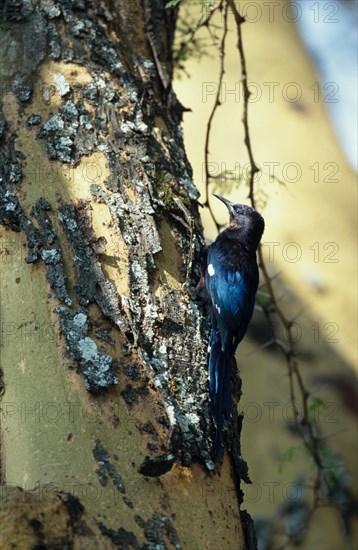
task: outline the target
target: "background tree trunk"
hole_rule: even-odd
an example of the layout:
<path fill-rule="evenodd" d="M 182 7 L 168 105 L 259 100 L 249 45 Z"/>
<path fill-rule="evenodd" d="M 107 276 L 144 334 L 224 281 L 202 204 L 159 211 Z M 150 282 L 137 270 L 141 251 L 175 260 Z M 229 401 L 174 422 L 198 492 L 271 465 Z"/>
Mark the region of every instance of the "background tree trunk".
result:
<path fill-rule="evenodd" d="M 1 356 L 4 389 L 1 404 L 2 547 L 29 548 L 38 543 L 72 548 L 152 548 L 244 548 L 244 528 L 248 547 L 253 545 L 250 519 L 245 513 L 240 516 L 240 477 L 248 480 L 246 466 L 240 455 L 239 418 L 235 418 L 230 436 L 229 457 L 216 469 L 211 458 L 212 426 L 208 406 L 206 359 L 207 330 L 204 312 L 193 291 L 199 278 L 203 239 L 191 169 L 185 156 L 180 125 L 182 109 L 171 88 L 171 52 L 176 12 L 165 10 L 163 0 L 125 2 L 76 0 L 72 2 L 4 0 L 1 8 L 2 82 L 0 126 Z"/>

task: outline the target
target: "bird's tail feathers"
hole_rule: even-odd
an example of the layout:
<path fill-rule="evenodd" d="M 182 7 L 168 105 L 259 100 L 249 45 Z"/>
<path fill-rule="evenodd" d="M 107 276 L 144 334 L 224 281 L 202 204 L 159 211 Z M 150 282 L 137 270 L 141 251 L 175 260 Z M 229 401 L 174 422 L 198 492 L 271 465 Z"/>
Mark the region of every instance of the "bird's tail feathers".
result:
<path fill-rule="evenodd" d="M 217 326 L 213 326 L 211 334 L 208 356 L 210 391 L 212 414 L 216 429 L 216 439 L 215 443 L 216 449 L 216 456 L 219 461 L 223 456 L 222 433 L 225 416 L 229 421 L 231 417 L 231 365 L 233 350 L 222 350 L 220 336 Z"/>

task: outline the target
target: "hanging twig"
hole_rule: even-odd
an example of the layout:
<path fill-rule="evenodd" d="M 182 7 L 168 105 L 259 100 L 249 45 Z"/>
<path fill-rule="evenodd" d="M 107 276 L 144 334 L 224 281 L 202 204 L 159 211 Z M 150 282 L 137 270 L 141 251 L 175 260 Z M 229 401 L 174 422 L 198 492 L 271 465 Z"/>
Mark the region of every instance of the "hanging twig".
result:
<path fill-rule="evenodd" d="M 260 171 L 254 160 L 253 155 L 250 136 L 248 120 L 248 107 L 249 99 L 251 94 L 249 90 L 247 76 L 246 60 L 243 46 L 241 25 L 246 21 L 239 13 L 236 7 L 234 0 L 227 0 L 227 3 L 232 10 L 235 20 L 238 40 L 237 47 L 239 52 L 241 67 L 241 77 L 243 88 L 243 96 L 244 100 L 242 120 L 245 134 L 244 142 L 248 153 L 250 163 L 249 186 L 249 198 L 254 207 L 255 202 L 254 191 L 254 179 L 256 174 Z"/>
<path fill-rule="evenodd" d="M 221 105 L 220 98 L 221 91 L 224 73 L 225 73 L 225 68 L 224 64 L 225 60 L 225 44 L 228 28 L 227 20 L 228 18 L 228 6 L 225 2 L 224 11 L 224 28 L 219 48 L 220 62 L 218 85 L 216 94 L 214 104 L 207 123 L 205 142 L 205 157 L 204 161 L 205 171 L 205 201 L 203 205 L 207 207 L 216 226 L 218 232 L 222 226 L 217 221 L 210 204 L 209 197 L 210 174 L 209 167 L 209 146 L 211 133 L 212 123 L 218 107 Z"/>

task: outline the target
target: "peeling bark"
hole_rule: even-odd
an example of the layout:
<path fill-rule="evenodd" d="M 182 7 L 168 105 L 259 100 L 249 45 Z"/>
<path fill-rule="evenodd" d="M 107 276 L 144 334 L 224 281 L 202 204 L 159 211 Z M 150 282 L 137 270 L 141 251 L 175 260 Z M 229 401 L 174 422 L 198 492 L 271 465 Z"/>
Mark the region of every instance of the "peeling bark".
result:
<path fill-rule="evenodd" d="M 71 402 L 75 395 L 84 416 L 74 418 L 71 432 L 68 417 L 54 443 L 64 462 L 74 460 L 76 476 L 82 475 L 90 484 L 104 489 L 99 508 L 82 495 L 75 503 L 80 518 L 83 506 L 96 519 L 93 537 L 104 537 L 112 547 L 129 548 L 210 547 L 211 541 L 244 547 L 238 506 L 241 501 L 240 478 L 249 482 L 246 465 L 240 456 L 239 419 L 235 417 L 228 439 L 230 462 L 225 460 L 220 478 L 212 460 L 212 422 L 209 411 L 206 357 L 208 324 L 204 310 L 195 293 L 203 249 L 203 238 L 191 168 L 186 158 L 180 124 L 182 109 L 171 87 L 171 51 L 176 13 L 164 9 L 165 2 L 153 0 L 126 2 L 75 0 L 22 2 L 5 0 L 0 9 L 2 21 L 1 38 L 5 55 L 0 122 L 0 220 L 4 242 L 16 234 L 19 249 L 27 245 L 25 272 L 21 255 L 17 253 L 3 269 L 6 276 L 2 291 L 11 291 L 11 266 L 41 288 L 43 304 L 34 306 L 41 321 L 53 327 L 54 339 L 38 349 L 38 360 L 29 357 L 29 348 L 19 345 L 24 356 L 22 373 L 30 377 L 25 391 L 21 377 L 17 383 L 9 368 L 9 319 L 5 317 L 3 366 L 6 387 L 4 407 L 42 394 L 56 402 Z M 24 464 L 11 458 L 51 438 L 45 424 L 36 436 L 23 432 L 14 412 L 3 421 L 3 454 L 6 482 L 23 486 L 25 480 L 58 481 L 61 512 L 63 503 L 63 473 L 51 458 Z M 177 483 L 193 477 L 197 493 L 209 482 L 234 485 L 237 495 L 209 505 L 202 499 L 202 524 L 186 534 L 184 501 L 175 494 Z M 210 520 L 212 507 L 218 518 L 232 514 L 227 522 L 237 530 L 227 533 Z M 45 346 L 51 356 L 52 379 L 41 371 Z M 140 503 L 132 501 L 127 481 L 139 485 Z M 81 456 L 68 449 L 75 441 L 82 441 Z M 117 492 L 115 512 L 108 497 L 112 485 Z M 66 451 L 63 455 L 61 439 L 67 430 Z M 41 534 L 42 525 L 33 523 L 32 529 Z M 21 433 L 17 444 L 10 430 Z M 239 380 L 232 380 L 239 396 Z M 5 312 L 12 311 L 6 300 Z M 151 489 L 145 487 L 153 479 Z"/>

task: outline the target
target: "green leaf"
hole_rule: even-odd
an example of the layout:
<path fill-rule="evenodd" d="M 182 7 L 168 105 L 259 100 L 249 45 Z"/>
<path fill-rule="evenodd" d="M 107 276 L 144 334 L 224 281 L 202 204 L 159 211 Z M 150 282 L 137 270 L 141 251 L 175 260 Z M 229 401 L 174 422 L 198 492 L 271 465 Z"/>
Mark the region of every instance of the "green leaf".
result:
<path fill-rule="evenodd" d="M 272 304 L 272 300 L 270 292 L 266 284 L 263 284 L 259 289 L 256 295 L 256 302 L 258 306 L 260 306 L 264 309 L 269 309 Z"/>
<path fill-rule="evenodd" d="M 167 9 L 177 6 L 180 2 L 182 0 L 170 0 L 165 6 L 166 10 Z"/>
<path fill-rule="evenodd" d="M 333 489 L 337 484 L 340 478 L 344 476 L 344 466 L 340 457 L 335 449 L 331 447 L 321 447 L 319 450 L 320 457 L 323 465 L 323 478 L 326 485 L 329 491 Z"/>
<path fill-rule="evenodd" d="M 318 419 L 317 413 L 319 413 L 321 407 L 325 405 L 325 403 L 322 399 L 318 397 L 314 397 L 313 399 L 312 397 L 311 403 L 308 408 L 308 412 L 309 418 L 311 422 L 316 422 L 317 424 L 317 417 Z"/>
<path fill-rule="evenodd" d="M 282 473 L 285 463 L 293 461 L 292 460 L 294 455 L 297 450 L 302 449 L 302 444 L 297 445 L 289 447 L 284 453 L 283 452 L 279 458 L 279 462 L 278 469 L 279 473 Z"/>
<path fill-rule="evenodd" d="M 325 403 L 321 398 L 315 397 L 316 398 L 312 398 L 312 402 L 309 407 L 308 410 L 311 411 L 315 411 L 317 408 L 318 407 L 325 404 Z"/>

